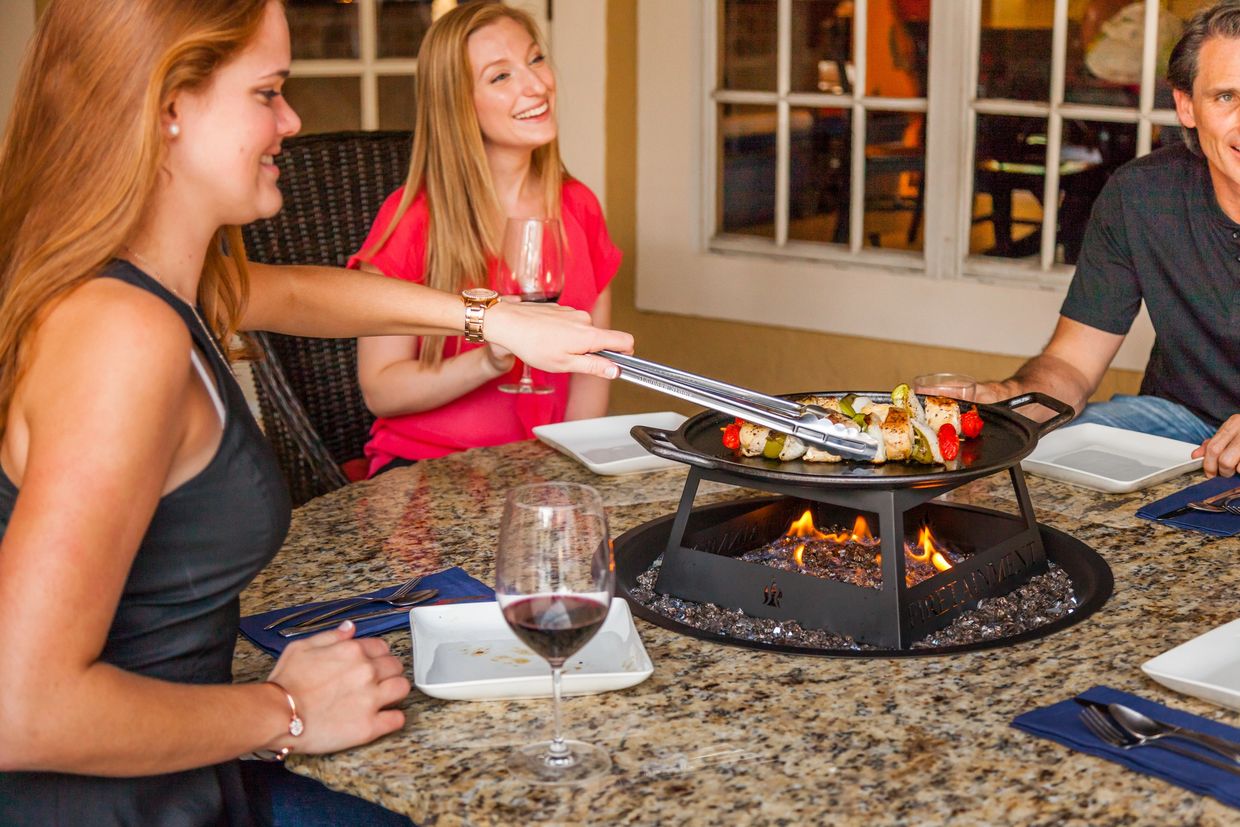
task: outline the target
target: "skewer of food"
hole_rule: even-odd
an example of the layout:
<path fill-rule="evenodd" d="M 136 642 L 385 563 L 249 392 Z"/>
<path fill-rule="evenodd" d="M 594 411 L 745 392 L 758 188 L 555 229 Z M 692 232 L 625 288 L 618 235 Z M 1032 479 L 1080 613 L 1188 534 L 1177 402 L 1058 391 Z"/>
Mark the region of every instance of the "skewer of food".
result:
<path fill-rule="evenodd" d="M 982 421 L 976 405 L 962 413 L 959 400 L 941 396 L 918 397 L 905 383 L 894 388 L 889 401 L 876 401 L 854 394 L 839 396 L 809 396 L 798 399 L 798 403 L 819 406 L 830 420 L 839 424 L 855 424 L 878 442 L 878 453 L 870 462 L 876 464 L 899 461 L 921 464 L 952 464 L 959 455 L 961 440 L 975 438 L 981 434 Z M 828 451 L 808 445 L 795 437 L 740 419 L 723 428 L 723 445 L 747 457 L 761 456 L 782 461 L 841 462 L 843 458 Z"/>

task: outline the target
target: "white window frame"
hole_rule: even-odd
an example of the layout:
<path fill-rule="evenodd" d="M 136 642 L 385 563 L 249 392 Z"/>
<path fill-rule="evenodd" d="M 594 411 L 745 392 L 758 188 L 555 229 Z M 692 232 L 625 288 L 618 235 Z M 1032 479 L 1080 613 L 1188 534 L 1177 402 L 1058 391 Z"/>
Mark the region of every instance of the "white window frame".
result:
<path fill-rule="evenodd" d="M 348 4 L 357 8 L 358 20 L 358 57 L 291 61 L 290 76 L 297 79 L 310 78 L 357 78 L 360 84 L 360 129 L 370 131 L 379 130 L 379 78 L 387 76 L 414 76 L 417 70 L 417 57 L 378 58 L 378 19 L 380 0 L 351 0 Z M 544 32 L 548 31 L 547 9 L 544 0 L 508 0 L 509 5 L 520 7 L 531 14 Z M 434 0 L 432 7 L 435 17 L 455 4 L 455 0 Z"/>
<path fill-rule="evenodd" d="M 966 257 L 971 216 L 972 156 L 972 130 L 975 81 L 977 30 L 980 0 L 952 0 L 936 3 L 929 36 L 936 45 L 936 59 L 931 61 L 927 115 L 925 249 L 919 261 L 908 253 L 856 247 L 859 222 L 852 222 L 850 247 L 800 242 L 777 244 L 761 239 L 713 239 L 715 191 L 715 1 L 669 3 L 662 0 L 638 0 L 638 233 L 636 307 L 643 310 L 677 313 L 814 331 L 1022 356 L 1038 352 L 1054 327 L 1070 267 L 1035 268 L 1032 279 L 992 271 L 993 260 Z M 1154 337 L 1147 318 L 1140 318 L 1113 363 L 1117 368 L 1142 369 Z M 1013 260 L 1001 260 L 994 269 L 1012 268 Z M 908 101 L 897 101 L 892 107 L 908 110 Z M 873 109 L 872 101 L 849 103 Z M 859 182 L 854 168 L 854 204 Z"/>

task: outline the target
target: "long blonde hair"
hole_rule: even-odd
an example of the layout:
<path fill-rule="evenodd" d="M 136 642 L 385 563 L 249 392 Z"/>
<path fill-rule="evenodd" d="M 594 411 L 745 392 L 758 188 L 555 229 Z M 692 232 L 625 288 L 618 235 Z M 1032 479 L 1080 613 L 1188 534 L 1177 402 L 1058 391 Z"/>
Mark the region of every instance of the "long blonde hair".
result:
<path fill-rule="evenodd" d="M 496 220 L 502 213 L 492 180 L 473 100 L 473 77 L 467 51 L 468 37 L 480 29 L 506 17 L 519 23 L 545 53 L 545 42 L 534 20 L 527 13 L 500 3 L 468 3 L 447 12 L 428 29 L 419 51 L 416 90 L 417 109 L 410 166 L 401 202 L 378 241 L 362 251 L 362 259 L 367 261 L 384 246 L 413 200 L 425 189 L 430 216 L 425 267 L 426 283 L 433 288 L 450 292 L 485 284 L 489 260 L 497 254 L 500 242 Z M 533 151 L 531 170 L 540 180 L 549 217 L 559 217 L 561 186 L 566 175 L 555 140 Z M 441 362 L 445 338 L 428 336 L 421 343 L 420 358 L 430 366 Z"/>
<path fill-rule="evenodd" d="M 269 0 L 124 0 L 55 0 L 44 12 L 23 63 L 14 103 L 0 148 L 0 436 L 4 430 L 15 389 L 28 364 L 27 344 L 48 310 L 75 288 L 96 276 L 105 263 L 119 255 L 135 230 L 154 191 L 165 155 L 160 116 L 162 106 L 175 92 L 205 87 L 215 70 L 250 43 L 259 30 Z M 243 245 L 238 228 L 222 228 L 204 262 L 198 297 L 209 324 L 224 341 L 235 330 L 249 292 Z"/>

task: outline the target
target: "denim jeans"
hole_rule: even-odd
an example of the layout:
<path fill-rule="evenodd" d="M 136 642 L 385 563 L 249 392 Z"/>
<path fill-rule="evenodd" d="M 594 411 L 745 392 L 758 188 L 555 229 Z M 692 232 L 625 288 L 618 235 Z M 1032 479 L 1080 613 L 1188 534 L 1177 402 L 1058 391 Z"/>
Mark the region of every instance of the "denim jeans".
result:
<path fill-rule="evenodd" d="M 368 801 L 344 793 L 333 791 L 315 780 L 289 772 L 282 764 L 247 760 L 241 762 L 243 779 L 256 822 L 265 827 L 338 827 L 343 824 L 352 827 L 415 827 L 409 819 Z"/>
<path fill-rule="evenodd" d="M 1208 425 L 1185 407 L 1165 399 L 1146 395 L 1137 396 L 1117 394 L 1110 401 L 1088 404 L 1080 415 L 1070 425 L 1095 423 L 1174 439 L 1195 444 L 1199 444 L 1213 435 L 1216 429 Z"/>

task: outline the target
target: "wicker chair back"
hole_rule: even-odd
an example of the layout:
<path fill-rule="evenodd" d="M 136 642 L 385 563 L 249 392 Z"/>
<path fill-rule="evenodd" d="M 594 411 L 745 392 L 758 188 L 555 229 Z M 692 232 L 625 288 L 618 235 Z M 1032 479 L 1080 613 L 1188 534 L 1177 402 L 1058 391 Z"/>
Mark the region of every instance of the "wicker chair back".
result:
<path fill-rule="evenodd" d="M 319 264 L 343 267 L 348 257 L 360 248 L 385 197 L 405 182 L 412 135 L 407 132 L 342 132 L 287 139 L 276 162 L 280 169 L 279 186 L 284 195 L 284 207 L 277 216 L 245 226 L 243 231 L 249 259 L 270 264 Z M 296 506 L 348 482 L 340 467 L 342 463 L 359 458 L 374 418 L 365 406 L 357 381 L 355 339 L 316 339 L 262 332 L 253 337 L 263 357 L 253 363 L 255 383 L 265 431 L 272 444 Z"/>

